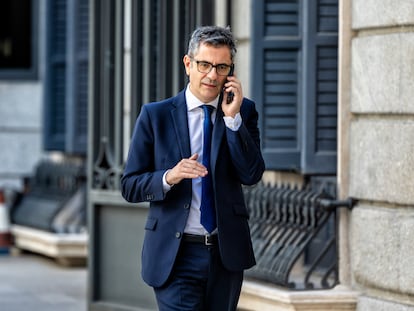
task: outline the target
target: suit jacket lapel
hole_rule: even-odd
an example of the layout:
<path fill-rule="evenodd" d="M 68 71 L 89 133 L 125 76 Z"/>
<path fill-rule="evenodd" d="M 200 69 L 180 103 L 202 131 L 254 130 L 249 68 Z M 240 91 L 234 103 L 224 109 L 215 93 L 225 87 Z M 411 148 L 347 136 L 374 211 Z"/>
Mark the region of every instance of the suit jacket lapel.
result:
<path fill-rule="evenodd" d="M 220 101 L 221 103 L 221 96 L 219 100 L 219 106 L 218 104 L 215 122 L 213 128 L 212 138 L 211 157 L 211 167 L 214 173 L 214 171 L 218 158 L 220 147 L 225 130 L 225 126 L 223 118 L 223 112 L 221 108 Z"/>
<path fill-rule="evenodd" d="M 176 134 L 178 145 L 182 158 L 187 158 L 191 156 L 191 152 L 189 135 L 188 124 L 187 107 L 185 99 L 185 93 L 186 92 L 182 91 L 175 97 L 172 104 L 176 107 L 171 110 L 171 114 L 173 122 L 174 129 Z"/>

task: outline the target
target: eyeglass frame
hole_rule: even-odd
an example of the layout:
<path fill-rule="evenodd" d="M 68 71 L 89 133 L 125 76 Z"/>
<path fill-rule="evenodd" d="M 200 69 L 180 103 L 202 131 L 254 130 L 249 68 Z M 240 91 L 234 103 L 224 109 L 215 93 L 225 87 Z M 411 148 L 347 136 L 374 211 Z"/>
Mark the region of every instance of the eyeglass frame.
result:
<path fill-rule="evenodd" d="M 231 73 L 234 68 L 234 63 L 233 63 L 230 65 L 223 63 L 215 65 L 207 61 L 197 60 L 192 57 L 189 58 L 196 63 L 198 72 L 202 73 L 207 74 L 211 72 L 214 67 L 216 70 L 217 75 L 222 76 L 227 76 Z M 200 63 L 208 64 L 210 67 L 211 68 L 207 71 L 206 72 L 200 71 L 199 66 Z M 218 71 L 218 67 L 220 66 L 226 66 L 228 69 L 228 73 L 226 74 L 220 74 Z"/>

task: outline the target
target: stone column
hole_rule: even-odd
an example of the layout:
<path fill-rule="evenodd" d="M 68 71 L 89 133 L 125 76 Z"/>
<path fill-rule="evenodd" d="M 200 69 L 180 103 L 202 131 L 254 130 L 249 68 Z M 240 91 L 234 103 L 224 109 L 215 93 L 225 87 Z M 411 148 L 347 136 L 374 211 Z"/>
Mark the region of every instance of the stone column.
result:
<path fill-rule="evenodd" d="M 364 293 L 359 298 L 357 310 L 361 311 L 398 310 L 414 310 L 414 249 L 412 239 L 414 235 L 414 88 L 414 0 L 352 0 L 352 29 L 355 33 L 352 43 L 351 56 L 351 119 L 349 131 L 349 194 L 360 201 L 351 213 L 350 232 L 351 273 L 353 287 Z"/>

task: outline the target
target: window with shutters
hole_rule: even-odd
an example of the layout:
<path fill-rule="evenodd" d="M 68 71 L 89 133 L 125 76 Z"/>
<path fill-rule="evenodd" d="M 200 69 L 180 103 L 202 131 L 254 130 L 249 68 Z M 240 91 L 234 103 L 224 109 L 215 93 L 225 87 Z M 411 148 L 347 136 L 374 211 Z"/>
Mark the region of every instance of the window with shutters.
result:
<path fill-rule="evenodd" d="M 252 97 L 257 103 L 261 118 L 260 126 L 262 138 L 262 149 L 267 168 L 273 170 L 292 171 L 307 175 L 336 174 L 337 122 L 337 74 L 338 0 L 264 0 L 253 2 L 253 29 L 252 44 L 253 66 Z"/>
<path fill-rule="evenodd" d="M 47 2 L 46 20 L 47 24 L 46 49 L 47 50 L 45 80 L 45 113 L 44 142 L 45 150 L 67 152 L 65 153 L 82 155 L 86 154 L 87 142 L 88 58 L 88 38 L 89 14 L 88 1 L 74 0 L 75 1 L 56 0 Z"/>

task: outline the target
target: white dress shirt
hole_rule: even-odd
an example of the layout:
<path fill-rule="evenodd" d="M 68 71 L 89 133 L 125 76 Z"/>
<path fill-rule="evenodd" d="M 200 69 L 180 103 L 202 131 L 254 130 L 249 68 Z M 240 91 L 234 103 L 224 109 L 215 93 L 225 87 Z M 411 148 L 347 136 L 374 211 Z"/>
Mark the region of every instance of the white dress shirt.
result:
<path fill-rule="evenodd" d="M 215 120 L 219 97 L 208 103 L 204 103 L 192 94 L 188 85 L 185 94 L 187 106 L 188 122 L 190 141 L 191 154 L 198 154 L 198 162 L 202 163 L 203 153 L 203 129 L 204 113 L 202 105 L 211 105 L 215 108 L 210 116 L 214 125 Z M 202 235 L 209 234 L 201 224 L 200 221 L 201 190 L 202 178 L 198 178 L 192 179 L 192 197 L 188 220 L 184 232 L 192 234 Z M 224 117 L 224 121 L 227 127 L 234 131 L 238 130 L 242 121 L 239 112 L 234 118 L 230 117 Z M 168 192 L 172 188 L 166 181 L 165 177 L 168 170 L 163 176 L 163 186 L 164 192 Z"/>

